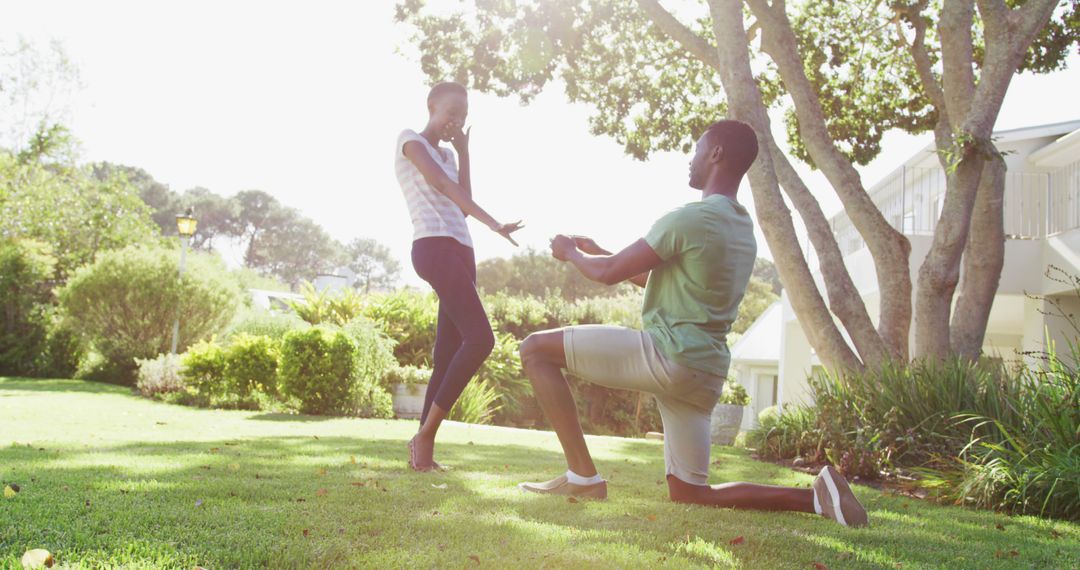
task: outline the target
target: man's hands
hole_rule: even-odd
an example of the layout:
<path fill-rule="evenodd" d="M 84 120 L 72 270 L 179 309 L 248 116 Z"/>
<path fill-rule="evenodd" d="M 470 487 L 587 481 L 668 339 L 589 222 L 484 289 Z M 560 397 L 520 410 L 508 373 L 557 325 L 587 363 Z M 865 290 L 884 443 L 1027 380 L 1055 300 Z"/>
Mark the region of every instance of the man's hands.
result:
<path fill-rule="evenodd" d="M 553 257 L 560 261 L 567 261 L 570 257 L 578 248 L 573 238 L 569 236 L 560 234 L 555 236 L 551 241 L 550 245 Z"/>
<path fill-rule="evenodd" d="M 611 252 L 601 247 L 591 238 L 583 236 L 571 235 L 570 238 L 572 238 L 577 248 L 586 254 L 595 255 L 609 255 Z"/>
<path fill-rule="evenodd" d="M 524 227 L 521 220 L 507 224 L 497 225 L 491 229 L 502 236 L 515 246 L 519 245 L 514 239 L 511 234 L 519 230 Z"/>

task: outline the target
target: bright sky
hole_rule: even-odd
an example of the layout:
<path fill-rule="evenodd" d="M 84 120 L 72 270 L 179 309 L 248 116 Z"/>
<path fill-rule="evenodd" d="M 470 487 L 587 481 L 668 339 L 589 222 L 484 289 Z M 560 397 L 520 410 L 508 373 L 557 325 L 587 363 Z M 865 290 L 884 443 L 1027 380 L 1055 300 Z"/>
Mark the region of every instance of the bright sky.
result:
<path fill-rule="evenodd" d="M 318 222 L 340 241 L 370 236 L 386 244 L 403 263 L 405 283 L 420 284 L 408 264 L 412 228 L 391 166 L 395 139 L 402 128 L 421 129 L 426 122 L 427 83 L 411 56 L 405 29 L 392 21 L 394 0 L 351 2 L 186 1 L 181 3 L 37 0 L 5 4 L 0 34 L 3 41 L 60 39 L 79 67 L 85 87 L 76 100 L 70 127 L 83 144 L 84 161 L 103 160 L 140 167 L 178 192 L 199 185 L 226 196 L 247 189 L 263 189 Z M 588 234 L 610 249 L 621 248 L 644 234 L 653 220 L 669 209 L 697 198 L 686 184 L 689 157 L 671 153 L 654 155 L 646 164 L 627 157 L 613 140 L 591 136 L 587 130 L 588 107 L 568 104 L 560 88 L 553 86 L 529 106 L 480 94 L 471 94 L 472 153 L 474 198 L 500 221 L 526 220 L 519 242 L 542 249 L 556 232 Z M 1070 70 L 1049 76 L 1015 77 L 997 126 L 1005 129 L 1080 118 L 1074 99 L 1080 83 L 1080 57 L 1072 56 Z M 894 133 L 886 138 L 886 152 L 862 172 L 868 187 L 931 140 Z M 513 254 L 513 247 L 477 223 L 471 221 L 478 259 Z M 828 215 L 840 206 L 821 176 L 802 169 Z M 760 254 L 771 257 L 759 231 Z M 740 198 L 753 207 L 748 187 Z"/>

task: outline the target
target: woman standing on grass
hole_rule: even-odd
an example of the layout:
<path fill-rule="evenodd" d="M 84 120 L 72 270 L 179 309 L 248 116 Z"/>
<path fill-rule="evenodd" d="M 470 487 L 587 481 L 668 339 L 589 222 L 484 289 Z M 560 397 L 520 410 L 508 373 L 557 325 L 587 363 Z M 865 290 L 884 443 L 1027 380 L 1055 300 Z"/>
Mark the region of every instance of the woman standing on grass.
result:
<path fill-rule="evenodd" d="M 417 274 L 431 285 L 440 300 L 432 376 L 427 388 L 419 432 L 409 441 L 410 467 L 419 471 L 429 471 L 439 466 L 434 460 L 434 442 L 439 426 L 470 380 L 493 349 L 494 335 L 476 289 L 476 269 L 472 242 L 465 218 L 470 215 L 517 246 L 511 235 L 522 227 L 521 222 L 501 224 L 473 201 L 470 181 L 469 132 L 463 130 L 468 111 L 467 91 L 461 84 L 447 82 L 434 85 L 427 98 L 429 121 L 420 133 L 407 129 L 398 136 L 395 164 L 397 178 L 404 194 L 414 228 L 412 263 Z M 439 146 L 440 141 L 452 142 L 453 150 Z"/>

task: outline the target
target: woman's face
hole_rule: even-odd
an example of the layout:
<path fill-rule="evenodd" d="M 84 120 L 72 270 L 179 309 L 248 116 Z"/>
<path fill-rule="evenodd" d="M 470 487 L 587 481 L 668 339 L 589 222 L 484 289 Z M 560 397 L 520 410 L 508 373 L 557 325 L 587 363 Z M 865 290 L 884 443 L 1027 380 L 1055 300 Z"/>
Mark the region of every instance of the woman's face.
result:
<path fill-rule="evenodd" d="M 468 112 L 468 102 L 466 94 L 451 92 L 443 95 L 431 103 L 432 118 L 442 141 L 450 141 L 453 134 L 459 132 L 464 127 Z"/>

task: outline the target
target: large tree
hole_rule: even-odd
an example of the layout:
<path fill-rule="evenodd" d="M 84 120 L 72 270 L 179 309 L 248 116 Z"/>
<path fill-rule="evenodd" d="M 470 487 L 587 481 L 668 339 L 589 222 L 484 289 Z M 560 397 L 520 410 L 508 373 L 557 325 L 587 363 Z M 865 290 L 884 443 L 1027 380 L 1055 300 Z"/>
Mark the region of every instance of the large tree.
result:
<path fill-rule="evenodd" d="M 346 246 L 345 251 L 346 265 L 358 275 L 354 286 L 365 293 L 375 290 L 391 290 L 397 282 L 401 271 L 401 265 L 398 260 L 394 258 L 388 247 L 371 238 L 356 238 Z"/>
<path fill-rule="evenodd" d="M 789 5 L 782 0 L 707 0 L 671 10 L 656 0 L 478 0 L 457 10 L 429 10 L 421 0 L 399 2 L 396 19 L 413 26 L 422 69 L 432 80 L 453 78 L 479 90 L 528 101 L 557 78 L 569 99 L 591 105 L 590 129 L 594 134 L 612 136 L 639 160 L 658 150 L 688 150 L 705 126 L 723 114 L 750 123 L 758 133 L 761 152 L 749 175 L 758 217 L 782 281 L 811 345 L 830 368 L 857 368 L 910 357 L 909 336 L 913 319 L 908 239 L 889 224 L 870 197 L 855 167 L 876 157 L 886 131 L 933 132 L 941 163 L 947 174 L 947 192 L 930 253 L 919 269 L 915 308 L 915 356 L 940 358 L 951 352 L 974 358 L 980 351 L 1003 260 L 1002 194 L 1004 164 L 990 136 L 1011 78 L 1020 70 L 1043 72 L 1059 68 L 1077 41 L 1077 1 L 1052 0 L 922 0 L 805 2 Z M 848 272 L 826 216 L 772 134 L 769 109 L 783 110 L 790 152 L 823 172 L 873 257 L 881 293 L 880 319 L 875 327 Z M 818 289 L 800 247 L 785 194 L 805 225 L 820 262 L 828 303 Z M 955 312 L 951 304 L 960 285 Z M 842 326 L 855 347 L 845 342 Z"/>

